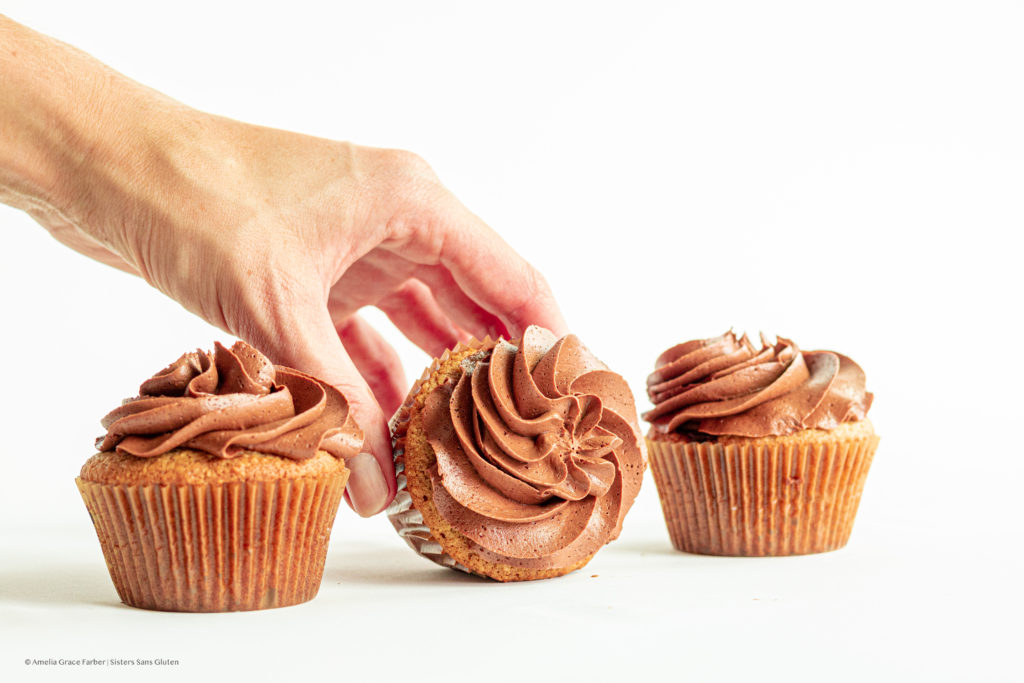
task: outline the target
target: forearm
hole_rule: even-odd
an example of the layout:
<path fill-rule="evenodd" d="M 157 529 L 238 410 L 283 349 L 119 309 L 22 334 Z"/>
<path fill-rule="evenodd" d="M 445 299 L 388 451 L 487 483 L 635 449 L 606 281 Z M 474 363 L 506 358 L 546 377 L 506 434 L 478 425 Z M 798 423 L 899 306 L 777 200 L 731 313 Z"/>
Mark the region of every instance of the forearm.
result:
<path fill-rule="evenodd" d="M 107 220 L 97 209 L 122 200 L 143 166 L 150 165 L 160 138 L 166 136 L 172 110 L 186 108 L 126 78 L 75 48 L 40 34 L 0 15 L 0 201 L 28 212 L 46 227 L 69 223 L 116 254 L 128 255 L 120 220 Z"/>

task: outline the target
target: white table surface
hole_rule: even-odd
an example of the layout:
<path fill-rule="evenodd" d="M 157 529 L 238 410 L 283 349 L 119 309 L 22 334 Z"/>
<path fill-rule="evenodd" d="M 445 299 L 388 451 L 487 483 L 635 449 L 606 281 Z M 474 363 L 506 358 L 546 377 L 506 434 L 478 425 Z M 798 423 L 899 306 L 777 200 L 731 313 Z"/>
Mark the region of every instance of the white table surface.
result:
<path fill-rule="evenodd" d="M 649 475 L 621 536 L 580 572 L 556 580 L 504 586 L 442 569 L 412 554 L 382 517 L 363 521 L 343 508 L 336 521 L 320 596 L 306 605 L 263 612 L 206 615 L 147 612 L 119 604 L 74 481 L 108 410 L 181 352 L 228 338 L 137 280 L 72 254 L 20 213 L 0 206 L 0 680 L 373 681 L 1020 681 L 1024 567 L 1021 421 L 1021 239 L 1024 181 L 1024 8 L 1010 3 L 859 2 L 575 3 L 246 3 L 10 0 L 3 12 L 88 50 L 127 74 L 200 108 L 251 121 L 369 145 L 409 148 L 425 156 L 448 186 L 547 276 L 575 333 L 630 384 L 645 410 L 644 380 L 659 352 L 675 343 L 735 329 L 789 336 L 805 348 L 835 348 L 861 363 L 876 399 L 870 416 L 882 437 L 849 546 L 820 556 L 756 559 L 699 557 L 672 550 Z M 178 659 L 177 667 L 95 666 L 25 666 L 25 659 Z M 428 361 L 378 314 L 367 313 L 399 351 L 411 379 Z"/>
<path fill-rule="evenodd" d="M 217 614 L 167 614 L 122 606 L 109 579 L 84 506 L 60 525 L 41 527 L 28 520 L 5 520 L 0 568 L 0 611 L 4 634 L 0 672 L 8 680 L 135 680 L 144 666 L 145 680 L 211 680 L 243 671 L 247 680 L 279 681 L 326 675 L 357 681 L 413 677 L 418 680 L 576 680 L 841 681 L 885 680 L 940 681 L 1021 680 L 1014 653 L 1020 641 L 1020 554 L 1005 533 L 947 526 L 940 516 L 931 525 L 887 521 L 876 484 L 898 453 L 883 441 L 850 544 L 834 553 L 788 558 L 717 558 L 678 553 L 669 543 L 649 476 L 619 540 L 603 549 L 586 568 L 556 580 L 503 585 L 441 568 L 411 553 L 382 516 L 365 522 L 343 510 L 335 527 L 320 595 L 305 605 L 260 612 Z M 106 665 L 26 666 L 21 659 L 108 660 Z M 138 664 L 138 660 L 177 660 L 177 665 Z M 69 499 L 77 495 L 69 481 L 63 492 Z"/>

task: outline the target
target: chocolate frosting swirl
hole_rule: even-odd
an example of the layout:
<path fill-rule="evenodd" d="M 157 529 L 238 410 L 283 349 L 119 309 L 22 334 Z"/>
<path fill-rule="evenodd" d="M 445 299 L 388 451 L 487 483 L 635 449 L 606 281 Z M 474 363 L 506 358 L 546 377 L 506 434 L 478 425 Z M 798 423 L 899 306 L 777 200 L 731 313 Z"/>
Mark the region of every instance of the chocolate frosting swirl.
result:
<path fill-rule="evenodd" d="M 359 452 L 364 436 L 351 414 L 346 398 L 334 386 L 293 369 L 273 365 L 263 354 L 240 340 L 229 349 L 216 342 L 214 353 L 199 351 L 183 354 L 178 360 L 141 384 L 138 397 L 128 400 L 101 420 L 108 433 L 97 440 L 97 449 L 142 457 L 156 457 L 177 448 L 196 449 L 221 458 L 232 458 L 247 449 L 297 460 L 311 459 L 321 448 L 337 458 L 350 458 Z"/>
<path fill-rule="evenodd" d="M 521 339 L 511 343 L 500 339 L 492 348 L 463 359 L 460 376 L 427 395 L 423 409 L 423 427 L 436 456 L 436 471 L 431 471 L 435 506 L 450 524 L 477 545 L 484 556 L 525 566 L 562 566 L 585 559 L 619 534 L 623 519 L 639 489 L 645 465 L 634 400 L 626 382 L 593 356 L 573 334 L 557 339 L 545 329 L 531 325 Z"/>
<path fill-rule="evenodd" d="M 830 351 L 801 352 L 794 342 L 780 337 L 771 345 L 762 334 L 760 350 L 745 335 L 738 339 L 731 331 L 718 337 L 687 342 L 668 349 L 656 360 L 656 370 L 647 378 L 648 394 L 654 408 L 643 415 L 657 432 L 697 432 L 709 435 L 730 435 L 753 437 L 790 434 L 803 429 L 833 429 L 841 423 L 864 419 L 874 396 L 865 390 L 865 375 L 859 366 L 847 356 Z"/>

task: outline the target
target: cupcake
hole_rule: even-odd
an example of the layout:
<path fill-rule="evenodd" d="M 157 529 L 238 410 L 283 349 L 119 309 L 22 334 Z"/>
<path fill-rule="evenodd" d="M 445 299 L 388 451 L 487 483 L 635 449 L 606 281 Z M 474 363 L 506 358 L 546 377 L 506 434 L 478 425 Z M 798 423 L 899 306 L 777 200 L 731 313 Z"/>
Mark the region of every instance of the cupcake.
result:
<path fill-rule="evenodd" d="M 874 396 L 865 390 L 865 374 L 849 357 L 830 351 L 802 352 L 795 343 L 781 337 L 772 345 L 762 335 L 760 348 L 730 332 L 721 336 L 677 345 L 662 353 L 646 383 L 653 408 L 643 416 L 651 425 L 647 437 L 652 469 L 672 543 L 680 551 L 712 555 L 773 556 L 826 552 L 843 547 L 849 538 L 867 474 L 879 440 L 866 416 Z"/>
<path fill-rule="evenodd" d="M 454 348 L 432 362 L 392 420 L 399 493 L 387 513 L 395 527 L 415 551 L 439 564 L 501 581 L 519 581 L 561 576 L 585 565 L 601 547 L 618 536 L 624 519 L 640 488 L 646 460 L 633 397 L 625 381 L 593 356 L 573 334 L 559 339 L 543 328 L 530 326 L 520 340 L 477 341 Z"/>
<path fill-rule="evenodd" d="M 138 397 L 127 400 L 101 420 L 107 434 L 97 439 L 97 453 L 86 462 L 76 482 L 93 521 L 112 580 L 123 603 L 154 610 L 203 612 L 251 610 L 291 605 L 311 600 L 319 590 L 331 528 L 349 475 L 344 460 L 357 454 L 363 438 L 344 396 L 327 383 L 292 369 L 275 365 L 249 345 L 239 341 L 229 349 L 217 343 L 214 352 L 187 353 L 141 385 Z"/>

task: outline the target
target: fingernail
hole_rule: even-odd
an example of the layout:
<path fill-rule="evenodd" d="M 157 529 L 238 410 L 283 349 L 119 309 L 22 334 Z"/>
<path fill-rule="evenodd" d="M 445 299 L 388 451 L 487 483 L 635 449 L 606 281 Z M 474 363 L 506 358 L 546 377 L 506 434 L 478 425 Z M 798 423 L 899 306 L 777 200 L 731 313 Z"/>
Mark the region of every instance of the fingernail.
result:
<path fill-rule="evenodd" d="M 370 453 L 361 453 L 346 462 L 346 465 L 351 472 L 347 488 L 352 506 L 358 514 L 364 517 L 369 517 L 381 511 L 386 503 L 388 495 L 388 488 L 386 479 L 376 459 Z"/>

